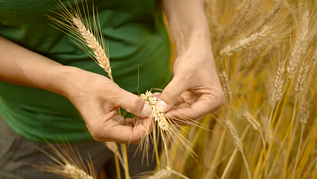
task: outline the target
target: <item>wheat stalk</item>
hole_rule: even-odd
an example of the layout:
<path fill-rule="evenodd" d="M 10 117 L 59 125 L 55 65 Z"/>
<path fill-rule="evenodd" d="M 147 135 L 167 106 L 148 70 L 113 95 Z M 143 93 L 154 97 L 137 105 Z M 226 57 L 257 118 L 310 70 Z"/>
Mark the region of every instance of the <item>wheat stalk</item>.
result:
<path fill-rule="evenodd" d="M 119 149 L 116 143 L 117 142 L 105 142 L 105 144 L 109 150 L 111 150 L 118 158 L 123 168 L 125 169 L 125 164 L 119 151 Z"/>
<path fill-rule="evenodd" d="M 236 148 L 240 151 L 241 154 L 245 164 L 249 179 L 250 178 L 252 178 L 251 172 L 250 171 L 249 166 L 244 153 L 243 149 L 243 145 L 241 139 L 240 139 L 237 131 L 233 124 L 232 124 L 231 120 L 226 119 L 225 121 L 226 125 L 228 128 L 231 134 L 234 139 Z"/>
<path fill-rule="evenodd" d="M 291 54 L 291 58 L 288 65 L 287 70 L 288 78 L 293 78 L 296 68 L 301 58 L 303 53 L 306 51 L 307 45 L 306 37 L 308 33 L 308 29 L 309 21 L 308 17 L 309 15 L 308 11 L 305 11 L 303 14 L 301 21 L 299 34 L 297 39 L 296 40 L 294 49 L 293 49 Z"/>

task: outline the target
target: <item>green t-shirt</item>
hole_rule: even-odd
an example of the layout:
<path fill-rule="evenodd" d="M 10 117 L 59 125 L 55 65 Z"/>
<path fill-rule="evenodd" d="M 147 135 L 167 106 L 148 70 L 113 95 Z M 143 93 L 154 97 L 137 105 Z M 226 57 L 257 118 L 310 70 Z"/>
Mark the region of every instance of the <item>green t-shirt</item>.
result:
<path fill-rule="evenodd" d="M 170 80 L 172 75 L 169 65 L 169 39 L 163 22 L 162 13 L 159 3 L 155 0 L 94 0 L 94 5 L 98 10 L 100 24 L 106 43 L 108 43 L 113 76 L 116 83 L 124 89 L 137 94 L 138 74 L 139 67 L 139 91 L 143 92 L 152 88 L 164 88 Z M 44 90 L 0 82 L 0 113 L 11 128 L 20 135 L 28 139 L 41 142 L 43 138 L 49 141 L 57 141 L 62 138 L 72 142 L 92 140 L 91 136 L 86 128 L 85 124 L 79 113 L 67 98 Z M 106 73 L 65 34 L 49 25 L 52 24 L 45 15 L 53 15 L 52 11 L 58 11 L 54 0 L 0 0 L 0 35 L 16 43 L 64 65 L 74 66 L 106 76 Z M 91 0 L 87 0 L 90 7 L 92 4 Z M 71 5 L 75 3 L 70 0 Z"/>

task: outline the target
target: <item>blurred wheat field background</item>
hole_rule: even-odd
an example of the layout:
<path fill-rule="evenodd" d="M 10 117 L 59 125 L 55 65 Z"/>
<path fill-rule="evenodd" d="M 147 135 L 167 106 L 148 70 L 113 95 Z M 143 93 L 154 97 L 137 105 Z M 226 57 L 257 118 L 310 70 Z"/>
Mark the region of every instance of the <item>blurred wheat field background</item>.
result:
<path fill-rule="evenodd" d="M 317 82 L 314 78 L 317 74 L 317 1 L 311 0 L 206 0 L 206 13 L 210 27 L 213 51 L 226 98 L 226 104 L 219 110 L 203 119 L 202 123 L 209 126 L 210 132 L 194 127 L 186 127 L 189 133 L 185 134 L 194 145 L 194 151 L 199 155 L 197 159 L 191 158 L 187 152 L 177 152 L 177 143 L 170 147 L 171 168 L 191 178 L 205 179 L 216 178 L 275 178 L 317 178 L 317 155 L 316 144 L 317 130 L 316 126 Z"/>

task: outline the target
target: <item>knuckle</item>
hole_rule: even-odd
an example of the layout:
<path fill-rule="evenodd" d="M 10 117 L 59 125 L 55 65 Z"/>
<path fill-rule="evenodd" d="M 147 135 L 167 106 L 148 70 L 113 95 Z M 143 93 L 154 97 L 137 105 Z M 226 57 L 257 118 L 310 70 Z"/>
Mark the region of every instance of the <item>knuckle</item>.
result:
<path fill-rule="evenodd" d="M 141 112 L 142 110 L 142 106 L 143 108 L 144 101 L 139 97 L 134 96 L 134 97 L 131 98 L 130 103 L 131 109 L 126 109 L 130 111 L 127 112 L 137 113 L 135 112 Z"/>

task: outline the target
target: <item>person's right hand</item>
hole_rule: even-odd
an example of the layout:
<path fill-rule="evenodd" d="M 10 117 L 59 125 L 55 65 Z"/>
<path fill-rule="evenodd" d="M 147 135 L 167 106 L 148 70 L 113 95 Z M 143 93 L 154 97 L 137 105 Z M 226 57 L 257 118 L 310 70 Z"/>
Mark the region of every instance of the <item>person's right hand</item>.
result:
<path fill-rule="evenodd" d="M 126 91 L 109 79 L 104 76 L 79 69 L 68 67 L 76 71 L 74 78 L 70 84 L 65 84 L 66 90 L 65 96 L 70 100 L 80 113 L 85 121 L 88 129 L 95 140 L 100 142 L 113 141 L 123 143 L 139 143 L 142 137 L 152 132 L 151 121 L 147 118 L 151 113 L 151 107 L 147 104 L 138 96 Z M 135 119 L 125 119 L 121 116 L 117 115 L 118 106 L 137 116 Z"/>

